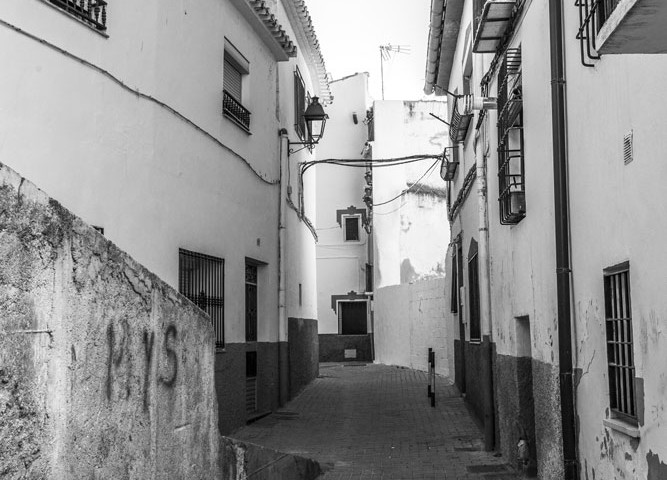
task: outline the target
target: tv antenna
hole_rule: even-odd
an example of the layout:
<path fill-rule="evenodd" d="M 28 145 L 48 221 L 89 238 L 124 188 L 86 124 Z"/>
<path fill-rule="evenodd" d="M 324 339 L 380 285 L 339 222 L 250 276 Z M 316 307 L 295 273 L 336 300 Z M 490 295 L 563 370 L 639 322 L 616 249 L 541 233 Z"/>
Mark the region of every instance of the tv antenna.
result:
<path fill-rule="evenodd" d="M 410 54 L 410 45 L 397 45 L 387 44 L 385 45 L 380 45 L 379 48 L 380 52 L 381 70 L 381 78 L 382 98 L 384 101 L 384 82 L 383 63 L 391 58 L 394 53 Z"/>

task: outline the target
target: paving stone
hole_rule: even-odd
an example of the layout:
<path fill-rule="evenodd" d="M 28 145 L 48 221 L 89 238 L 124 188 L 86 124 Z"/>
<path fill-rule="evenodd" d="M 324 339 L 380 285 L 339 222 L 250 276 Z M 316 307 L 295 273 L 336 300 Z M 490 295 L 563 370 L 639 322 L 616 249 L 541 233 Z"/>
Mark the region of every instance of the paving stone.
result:
<path fill-rule="evenodd" d="M 444 377 L 437 377 L 437 407 L 432 408 L 426 393 L 427 373 L 400 367 L 369 364 L 350 368 L 342 364 L 320 364 L 320 377 L 316 379 L 280 411 L 234 432 L 231 437 L 286 452 L 313 458 L 330 469 L 320 478 L 324 480 L 458 480 L 463 479 L 478 480 L 489 479 L 489 473 L 502 474 L 502 478 L 522 478 L 504 464 L 504 459 L 483 451 L 483 435 L 471 417 L 456 389 Z"/>

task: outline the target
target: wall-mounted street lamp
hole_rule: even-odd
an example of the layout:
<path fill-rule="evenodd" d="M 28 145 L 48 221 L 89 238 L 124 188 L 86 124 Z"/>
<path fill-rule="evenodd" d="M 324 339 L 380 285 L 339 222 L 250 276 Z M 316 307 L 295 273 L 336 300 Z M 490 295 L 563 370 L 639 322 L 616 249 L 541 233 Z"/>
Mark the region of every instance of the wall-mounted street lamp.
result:
<path fill-rule="evenodd" d="M 303 142 L 292 142 L 288 140 L 288 156 L 305 148 L 308 148 L 310 152 L 316 144 L 318 144 L 322 137 L 324 132 L 326 121 L 329 118 L 319 101 L 319 97 L 314 96 L 303 114 L 306 125 L 307 140 Z M 293 145 L 301 145 L 301 148 L 293 149 Z"/>

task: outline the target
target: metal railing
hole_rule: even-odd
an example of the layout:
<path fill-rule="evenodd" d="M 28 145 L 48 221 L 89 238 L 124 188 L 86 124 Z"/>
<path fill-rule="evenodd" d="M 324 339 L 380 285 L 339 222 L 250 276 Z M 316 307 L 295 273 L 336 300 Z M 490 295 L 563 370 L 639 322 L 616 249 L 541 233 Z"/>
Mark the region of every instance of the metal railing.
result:
<path fill-rule="evenodd" d="M 242 128 L 249 132 L 250 118 L 251 113 L 237 100 L 227 91 L 223 89 L 223 114 L 230 118 Z"/>
<path fill-rule="evenodd" d="M 56 6 L 98 30 L 102 31 L 106 31 L 107 10 L 106 12 L 107 2 L 104 0 L 47 0 L 52 4 Z"/>
<path fill-rule="evenodd" d="M 224 259 L 182 249 L 179 249 L 179 292 L 210 316 L 214 328 L 216 339 L 216 346 L 224 348 Z"/>
<path fill-rule="evenodd" d="M 620 0 L 575 0 L 575 6 L 579 8 L 579 17 L 580 27 L 578 30 L 576 38 L 580 41 L 580 48 L 581 62 L 584 66 L 591 67 L 595 65 L 589 61 L 601 58 L 597 52 L 596 37 L 614 10 L 620 2 Z"/>

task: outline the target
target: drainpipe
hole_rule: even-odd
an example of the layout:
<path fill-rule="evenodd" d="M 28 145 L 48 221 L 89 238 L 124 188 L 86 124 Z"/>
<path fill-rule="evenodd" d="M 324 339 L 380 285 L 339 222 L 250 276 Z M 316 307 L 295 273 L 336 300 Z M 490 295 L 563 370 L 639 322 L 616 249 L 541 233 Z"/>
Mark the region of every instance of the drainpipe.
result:
<path fill-rule="evenodd" d="M 482 340 L 482 366 L 484 411 L 484 442 L 486 451 L 492 451 L 495 446 L 495 417 L 493 387 L 492 352 L 491 290 L 490 283 L 489 238 L 488 204 L 486 170 L 486 118 L 484 117 L 479 130 L 481 142 L 477 143 L 475 150 L 476 172 L 476 179 L 478 186 L 478 221 L 479 225 L 478 234 L 479 241 L 478 246 L 480 300 L 480 321 Z M 475 55 L 473 72 L 484 72 L 482 55 Z M 481 110 L 479 115 L 485 115 L 485 111 Z"/>
<path fill-rule="evenodd" d="M 549 0 L 552 112 L 552 128 L 556 253 L 559 356 L 559 367 L 564 475 L 565 480 L 574 480 L 578 478 L 578 467 L 576 453 L 575 411 L 573 381 L 572 338 L 570 284 L 571 269 L 570 264 L 568 186 L 567 178 L 568 174 L 566 102 L 563 25 L 563 6 L 561 0 Z"/>
<path fill-rule="evenodd" d="M 286 208 L 287 191 L 288 187 L 285 173 L 287 171 L 289 159 L 287 145 L 287 130 L 283 128 L 279 131 L 280 141 L 279 153 L 280 167 L 280 183 L 278 203 L 279 207 L 278 242 L 278 324 L 279 370 L 279 405 L 283 406 L 289 399 L 289 367 L 288 348 L 282 345 L 287 339 L 286 332 L 287 319 L 286 302 L 287 253 Z"/>

